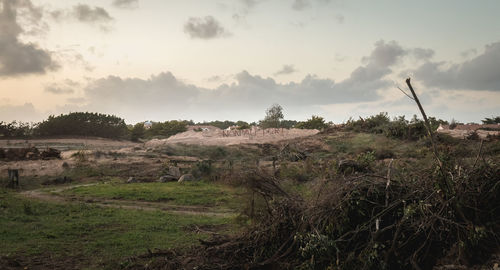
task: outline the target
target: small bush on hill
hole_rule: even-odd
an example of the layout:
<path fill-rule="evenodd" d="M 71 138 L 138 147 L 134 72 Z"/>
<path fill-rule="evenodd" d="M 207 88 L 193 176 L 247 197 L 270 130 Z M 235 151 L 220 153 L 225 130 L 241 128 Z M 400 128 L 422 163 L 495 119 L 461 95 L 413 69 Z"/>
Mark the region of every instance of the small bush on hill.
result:
<path fill-rule="evenodd" d="M 187 129 L 188 121 L 173 120 L 172 121 L 158 122 L 154 122 L 151 127 L 147 130 L 145 132 L 145 136 L 149 138 L 156 137 L 169 137 L 182 132 L 186 131 Z"/>
<path fill-rule="evenodd" d="M 361 118 L 357 120 L 350 119 L 346 124 L 345 129 L 357 132 L 363 132 L 379 134 L 383 134 L 388 137 L 393 138 L 409 140 L 418 140 L 426 136 L 427 132 L 424 121 L 416 118 L 416 115 L 409 121 L 405 119 L 405 116 L 400 116 L 395 118 L 391 121 L 387 114 L 383 112 L 377 115 L 369 117 L 365 119 Z M 447 122 L 433 117 L 428 117 L 431 129 L 435 131 L 439 126 L 441 124 L 447 124 Z"/>
<path fill-rule="evenodd" d="M 329 126 L 325 123 L 325 121 L 323 117 L 313 115 L 311 118 L 306 121 L 302 122 L 300 122 L 294 126 L 297 128 L 302 129 L 316 129 L 321 130 Z"/>

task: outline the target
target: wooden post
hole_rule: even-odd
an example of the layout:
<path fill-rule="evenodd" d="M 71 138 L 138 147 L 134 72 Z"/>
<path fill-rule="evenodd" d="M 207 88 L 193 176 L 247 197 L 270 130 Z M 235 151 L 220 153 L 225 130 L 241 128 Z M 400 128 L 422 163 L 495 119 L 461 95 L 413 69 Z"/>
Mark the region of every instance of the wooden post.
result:
<path fill-rule="evenodd" d="M 15 187 L 19 187 L 19 173 L 18 169 L 8 169 L 8 174 L 10 182 L 9 181 L 9 186 L 13 188 Z"/>

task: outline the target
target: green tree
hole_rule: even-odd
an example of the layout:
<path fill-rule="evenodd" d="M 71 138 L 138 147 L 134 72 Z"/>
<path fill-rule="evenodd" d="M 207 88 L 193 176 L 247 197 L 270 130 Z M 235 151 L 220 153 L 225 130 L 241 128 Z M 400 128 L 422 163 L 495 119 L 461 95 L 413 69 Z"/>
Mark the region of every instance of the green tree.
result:
<path fill-rule="evenodd" d="M 496 116 L 498 117 L 484 118 L 486 119 L 482 120 L 483 124 L 500 124 L 500 116 Z"/>
<path fill-rule="evenodd" d="M 264 119 L 260 122 L 260 126 L 263 128 L 279 128 L 280 126 L 281 120 L 284 120 L 283 109 L 279 104 L 274 104 L 266 110 L 266 115 Z"/>
<path fill-rule="evenodd" d="M 129 137 L 129 131 L 123 119 L 116 116 L 96 113 L 82 112 L 76 112 L 63 115 L 51 116 L 46 120 L 38 125 L 36 129 L 36 134 L 40 136 L 91 136 L 118 139 Z"/>
<path fill-rule="evenodd" d="M 145 132 L 144 123 L 140 122 L 136 124 L 133 127 L 130 132 L 131 134 L 131 140 L 133 141 L 137 141 L 145 136 Z"/>

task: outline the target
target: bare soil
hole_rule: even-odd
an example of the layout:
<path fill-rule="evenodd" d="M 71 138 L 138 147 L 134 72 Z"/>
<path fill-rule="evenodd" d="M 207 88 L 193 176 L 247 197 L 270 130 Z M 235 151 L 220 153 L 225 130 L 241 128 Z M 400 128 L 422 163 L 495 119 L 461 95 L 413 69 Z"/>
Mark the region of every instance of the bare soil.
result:
<path fill-rule="evenodd" d="M 223 145 L 252 144 L 275 143 L 286 140 L 314 135 L 320 132 L 318 130 L 298 129 L 270 129 L 236 130 L 223 130 L 213 127 L 207 130 L 199 131 L 189 130 L 185 132 L 177 134 L 166 139 L 154 139 L 145 143 L 146 147 L 152 148 L 168 144 L 173 144 L 180 143 L 187 144 L 210 145 Z"/>

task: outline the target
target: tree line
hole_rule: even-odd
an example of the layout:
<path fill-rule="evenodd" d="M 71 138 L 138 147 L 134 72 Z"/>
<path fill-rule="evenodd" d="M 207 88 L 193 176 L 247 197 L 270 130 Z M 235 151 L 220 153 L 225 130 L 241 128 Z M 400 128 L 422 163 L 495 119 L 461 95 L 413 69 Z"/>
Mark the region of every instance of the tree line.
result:
<path fill-rule="evenodd" d="M 129 139 L 136 141 L 140 139 L 165 138 L 186 131 L 189 125 L 196 125 L 200 126 L 209 125 L 224 129 L 233 126 L 244 129 L 256 126 L 263 128 L 293 128 L 322 130 L 329 127 L 331 123 L 326 123 L 324 118 L 314 115 L 305 121 L 285 120 L 282 107 L 276 103 L 267 109 L 264 119 L 257 122 L 233 121 L 225 121 L 195 122 L 191 120 L 174 120 L 162 122 L 151 122 L 146 129 L 144 121 L 133 125 L 127 125 L 123 119 L 114 115 L 86 112 L 76 112 L 54 116 L 49 116 L 46 120 L 39 123 L 27 123 L 15 121 L 8 123 L 0 121 L 0 138 L 27 138 L 73 136 L 89 136 L 116 139 Z M 424 122 L 414 116 L 412 120 L 408 120 L 402 115 L 391 120 L 385 112 L 379 114 L 357 120 L 349 119 L 345 125 L 345 129 L 359 132 L 380 133 L 390 137 L 415 140 L 425 136 L 426 132 Z M 435 131 L 440 124 L 448 124 L 447 121 L 429 117 L 431 125 Z M 486 124 L 500 123 L 500 117 L 485 118 L 482 122 Z"/>

